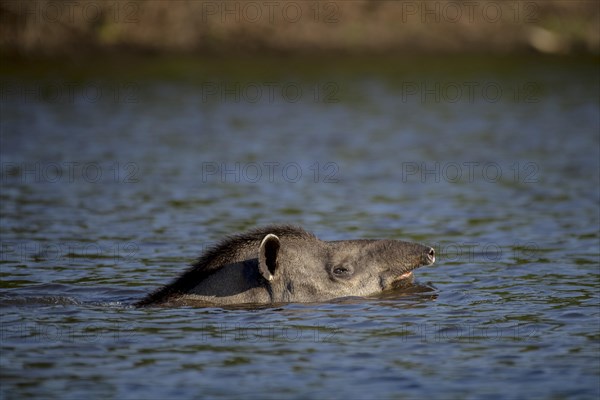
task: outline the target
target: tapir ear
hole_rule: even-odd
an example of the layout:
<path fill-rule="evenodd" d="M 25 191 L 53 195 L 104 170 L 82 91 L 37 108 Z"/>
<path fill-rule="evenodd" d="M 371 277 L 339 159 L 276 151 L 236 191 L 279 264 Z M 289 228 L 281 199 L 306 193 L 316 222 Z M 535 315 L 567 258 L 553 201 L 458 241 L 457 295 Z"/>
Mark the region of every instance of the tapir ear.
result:
<path fill-rule="evenodd" d="M 278 266 L 278 255 L 280 247 L 280 240 L 275 234 L 268 234 L 263 239 L 260 245 L 259 252 L 259 270 L 262 276 L 268 281 L 272 281 L 276 270 Z"/>

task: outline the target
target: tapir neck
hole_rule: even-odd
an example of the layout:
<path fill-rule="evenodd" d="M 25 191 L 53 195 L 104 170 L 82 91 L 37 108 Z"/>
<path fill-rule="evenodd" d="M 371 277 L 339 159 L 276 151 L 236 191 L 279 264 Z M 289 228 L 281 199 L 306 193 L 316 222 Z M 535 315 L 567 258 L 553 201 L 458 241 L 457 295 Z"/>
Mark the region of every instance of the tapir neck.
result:
<path fill-rule="evenodd" d="M 214 273 L 203 280 L 186 295 L 186 298 L 192 301 L 221 304 L 262 303 L 267 303 L 271 302 L 271 297 L 267 288 L 257 270 L 257 259 L 231 264 L 223 266 L 220 270 Z"/>

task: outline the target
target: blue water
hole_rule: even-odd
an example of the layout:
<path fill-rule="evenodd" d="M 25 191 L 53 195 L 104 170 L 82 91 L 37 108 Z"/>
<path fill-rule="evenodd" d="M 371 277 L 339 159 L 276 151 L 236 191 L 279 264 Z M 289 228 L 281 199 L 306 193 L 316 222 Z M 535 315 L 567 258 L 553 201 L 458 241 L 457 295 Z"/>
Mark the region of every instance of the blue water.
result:
<path fill-rule="evenodd" d="M 226 65 L 189 61 L 137 73 L 153 61 L 144 62 L 122 77 L 100 67 L 76 74 L 60 65 L 3 69 L 0 133 L 1 180 L 0 398 L 113 398 L 117 399 L 208 398 L 341 398 L 509 398 L 596 399 L 600 394 L 600 209 L 600 95 L 597 60 L 509 59 L 503 61 L 427 60 L 411 65 L 398 61 L 380 70 L 367 63 L 326 63 L 320 67 L 283 63 Z M 386 238 L 417 241 L 436 247 L 437 263 L 416 271 L 416 279 L 434 290 L 389 294 L 371 299 L 351 298 L 316 304 L 291 304 L 260 308 L 131 308 L 133 302 L 176 276 L 206 248 L 226 234 L 273 222 L 295 223 L 325 239 Z"/>

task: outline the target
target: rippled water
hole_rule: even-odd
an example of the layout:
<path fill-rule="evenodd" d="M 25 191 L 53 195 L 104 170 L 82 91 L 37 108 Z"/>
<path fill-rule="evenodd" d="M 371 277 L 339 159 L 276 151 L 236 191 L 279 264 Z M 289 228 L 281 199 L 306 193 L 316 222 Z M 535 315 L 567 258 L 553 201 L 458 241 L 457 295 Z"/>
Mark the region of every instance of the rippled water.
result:
<path fill-rule="evenodd" d="M 600 395 L 599 204 L 599 84 L 596 60 L 486 60 L 395 62 L 383 69 L 366 63 L 310 65 L 290 62 L 266 64 L 186 61 L 153 69 L 144 63 L 123 76 L 102 68 L 83 73 L 67 66 L 4 68 L 2 81 L 1 156 L 1 398 L 273 398 L 596 398 Z M 175 276 L 205 248 L 224 235 L 274 221 L 299 224 L 326 240 L 378 237 L 418 241 L 437 247 L 438 262 L 415 273 L 417 280 L 434 290 L 390 294 L 370 299 L 350 298 L 319 304 L 293 304 L 259 308 L 131 308 L 131 303 Z"/>

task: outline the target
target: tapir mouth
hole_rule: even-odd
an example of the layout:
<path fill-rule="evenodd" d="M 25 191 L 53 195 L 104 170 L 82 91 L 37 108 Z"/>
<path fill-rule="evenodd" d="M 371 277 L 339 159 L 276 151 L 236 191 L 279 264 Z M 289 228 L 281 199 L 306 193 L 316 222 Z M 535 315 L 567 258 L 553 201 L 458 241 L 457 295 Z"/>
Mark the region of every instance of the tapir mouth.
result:
<path fill-rule="evenodd" d="M 412 282 L 414 279 L 414 277 L 413 270 L 419 267 L 415 267 L 409 271 L 405 272 L 400 275 L 399 275 L 393 279 L 393 283 L 394 285 L 397 283 L 403 284 L 408 282 Z"/>
<path fill-rule="evenodd" d="M 411 278 L 412 274 L 413 275 L 412 271 L 411 271 L 403 274 L 398 277 L 398 280 L 403 280 Z"/>
<path fill-rule="evenodd" d="M 387 288 L 390 289 L 400 289 L 411 285 L 414 281 L 414 276 L 411 270 L 410 272 L 406 272 L 401 275 L 397 277 L 391 282 Z"/>
<path fill-rule="evenodd" d="M 421 263 L 410 268 L 404 272 L 399 275 L 393 280 L 392 285 L 394 287 L 402 286 L 408 283 L 412 283 L 414 279 L 413 271 L 418 268 L 422 266 L 427 266 L 433 264 L 435 261 L 435 250 L 430 247 L 425 250 L 422 257 L 423 258 Z"/>
<path fill-rule="evenodd" d="M 412 268 L 407 271 L 403 272 L 399 275 L 397 275 L 387 278 L 389 279 L 387 283 L 384 283 L 384 280 L 382 280 L 382 290 L 401 288 L 408 285 L 412 284 L 414 281 L 414 277 L 413 270 L 419 267 L 417 266 Z"/>

